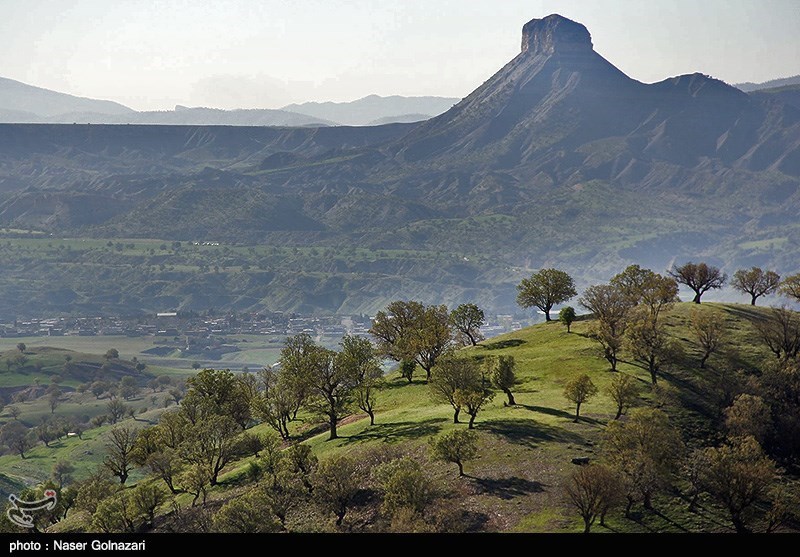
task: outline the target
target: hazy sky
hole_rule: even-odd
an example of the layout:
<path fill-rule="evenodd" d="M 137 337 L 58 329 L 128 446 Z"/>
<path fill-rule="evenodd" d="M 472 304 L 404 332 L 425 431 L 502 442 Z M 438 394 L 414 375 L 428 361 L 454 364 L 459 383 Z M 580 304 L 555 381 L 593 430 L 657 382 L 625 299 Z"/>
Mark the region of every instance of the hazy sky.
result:
<path fill-rule="evenodd" d="M 591 33 L 597 51 L 632 77 L 647 83 L 698 70 L 729 82 L 760 81 L 800 74 L 800 0 L 250 0 L 0 0 L 0 76 L 81 96 L 115 100 L 136 109 L 170 109 L 176 104 L 230 108 L 271 108 L 308 100 L 351 100 L 371 94 L 465 96 L 519 52 L 521 27 L 526 21 L 556 12 L 585 24 Z"/>

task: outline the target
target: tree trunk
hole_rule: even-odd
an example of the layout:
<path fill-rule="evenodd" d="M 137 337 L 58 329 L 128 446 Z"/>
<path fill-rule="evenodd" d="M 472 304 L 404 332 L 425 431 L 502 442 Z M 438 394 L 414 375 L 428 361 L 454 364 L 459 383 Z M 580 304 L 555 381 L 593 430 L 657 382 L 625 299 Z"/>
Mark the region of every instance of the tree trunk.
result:
<path fill-rule="evenodd" d="M 329 420 L 330 432 L 328 440 L 333 440 L 338 438 L 337 429 L 337 420 L 335 416 L 331 416 Z"/>
<path fill-rule="evenodd" d="M 341 526 L 344 517 L 346 513 L 345 511 L 340 510 L 340 511 L 336 513 L 337 517 L 336 524 L 337 526 Z"/>
<path fill-rule="evenodd" d="M 551 322 L 552 320 L 550 316 L 550 308 L 548 308 L 544 310 L 545 312 L 546 322 Z"/>
<path fill-rule="evenodd" d="M 694 513 L 696 510 L 696 508 L 699 496 L 699 492 L 695 491 L 690 502 L 688 509 L 688 511 Z"/>
<path fill-rule="evenodd" d="M 705 365 L 707 360 L 710 356 L 710 353 L 705 353 L 700 362 L 700 367 L 701 369 L 705 369 Z"/>
<path fill-rule="evenodd" d="M 459 420 L 459 418 L 460 408 L 456 408 L 454 412 L 454 418 L 453 423 L 456 424 L 460 423 Z"/>
<path fill-rule="evenodd" d="M 508 399 L 508 403 L 506 403 L 510 406 L 514 406 L 516 404 L 515 401 L 514 397 L 510 389 L 506 388 L 507 389 L 503 389 Z"/>
<path fill-rule="evenodd" d="M 700 304 L 701 302 L 701 298 L 702 294 L 696 291 L 695 290 L 695 295 L 693 299 L 693 302 L 696 304 Z"/>
<path fill-rule="evenodd" d="M 758 296 L 754 294 L 751 294 L 751 305 L 754 306 L 756 305 L 756 300 Z"/>
<path fill-rule="evenodd" d="M 371 410 L 367 410 L 367 412 L 370 418 L 370 426 L 374 425 L 374 412 Z"/>
<path fill-rule="evenodd" d="M 579 420 L 579 415 L 581 403 L 579 402 L 576 407 L 576 413 L 574 421 L 576 424 Z"/>
<path fill-rule="evenodd" d="M 651 381 L 653 385 L 657 385 L 657 371 L 653 362 L 652 361 L 649 365 L 649 370 L 651 377 Z"/>
<path fill-rule="evenodd" d="M 120 477 L 120 483 L 124 485 L 128 477 L 128 473 L 122 473 L 118 476 Z"/>
<path fill-rule="evenodd" d="M 630 513 L 632 506 L 634 502 L 633 498 L 629 496 L 626 496 L 627 500 L 626 509 L 625 507 L 624 515 L 626 518 L 630 518 Z"/>
<path fill-rule="evenodd" d="M 584 533 L 586 534 L 590 533 L 591 525 L 592 524 L 590 519 L 587 515 L 583 517 L 584 523 Z"/>
<path fill-rule="evenodd" d="M 571 331 L 571 323 L 567 323 L 566 326 L 567 324 L 567 329 L 568 335 Z"/>
<path fill-rule="evenodd" d="M 622 405 L 618 405 L 617 412 L 614 418 L 614 420 L 618 420 L 619 419 L 621 415 L 623 410 L 623 406 Z"/>
<path fill-rule="evenodd" d="M 652 496 L 650 492 L 647 492 L 643 494 L 643 505 L 645 509 L 651 510 L 653 509 L 652 504 Z"/>
<path fill-rule="evenodd" d="M 607 513 L 609 509 L 608 505 L 604 506 L 603 507 L 600 514 L 600 520 L 599 524 L 604 527 L 606 526 L 605 522 L 605 518 Z"/>
<path fill-rule="evenodd" d="M 473 414 L 470 414 L 470 417 L 468 425 L 468 429 L 474 429 L 474 421 L 476 417 L 477 413 Z"/>
<path fill-rule="evenodd" d="M 463 464 L 460 460 L 455 463 L 457 464 L 459 471 L 459 477 L 463 477 L 464 475 Z"/>
<path fill-rule="evenodd" d="M 426 372 L 426 381 L 429 382 L 431 377 L 431 369 L 429 368 L 425 368 Z"/>
<path fill-rule="evenodd" d="M 466 334 L 470 341 L 472 346 L 477 346 L 477 343 L 474 337 L 468 332 L 466 332 Z"/>
<path fill-rule="evenodd" d="M 746 534 L 751 532 L 742 519 L 739 513 L 731 513 L 731 519 L 738 534 Z"/>

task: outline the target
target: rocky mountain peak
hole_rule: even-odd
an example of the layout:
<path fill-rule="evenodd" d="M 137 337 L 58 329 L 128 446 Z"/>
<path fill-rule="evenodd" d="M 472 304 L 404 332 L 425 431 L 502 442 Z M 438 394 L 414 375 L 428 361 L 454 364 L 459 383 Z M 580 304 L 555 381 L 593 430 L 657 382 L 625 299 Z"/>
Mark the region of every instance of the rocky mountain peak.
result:
<path fill-rule="evenodd" d="M 558 15 L 554 14 L 541 19 L 534 19 L 523 25 L 522 38 L 522 52 L 532 55 L 540 54 L 547 55 L 558 53 L 576 53 L 591 52 L 593 48 L 590 34 L 586 27 L 581 24 Z"/>

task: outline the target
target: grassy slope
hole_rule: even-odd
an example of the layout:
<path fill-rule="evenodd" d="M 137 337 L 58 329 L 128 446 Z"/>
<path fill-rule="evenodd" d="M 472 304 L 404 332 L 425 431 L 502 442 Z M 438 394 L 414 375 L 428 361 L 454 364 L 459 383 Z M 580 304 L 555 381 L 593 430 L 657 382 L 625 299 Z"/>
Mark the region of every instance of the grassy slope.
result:
<path fill-rule="evenodd" d="M 454 481 L 454 465 L 432 464 L 429 473 L 455 491 L 458 499 L 469 509 L 485 515 L 487 529 L 533 532 L 580 530 L 577 514 L 563 502 L 560 489 L 563 479 L 573 468 L 572 457 L 595 456 L 605 424 L 614 417 L 615 407 L 604 391 L 613 376 L 594 342 L 586 336 L 590 321 L 575 322 L 569 335 L 560 323 L 542 324 L 494 338 L 466 351 L 475 355 L 510 354 L 516 358 L 518 382 L 514 390 L 517 406 L 505 407 L 502 392 L 479 414 L 476 425 L 480 440 L 480 458 L 465 465 L 469 478 Z M 637 377 L 642 389 L 640 404 L 661 404 L 688 438 L 713 432 L 717 410 L 711 393 L 721 369 L 753 368 L 770 355 L 761 347 L 750 321 L 765 312 L 762 308 L 723 304 L 703 304 L 698 310 L 715 312 L 725 323 L 728 337 L 719 356 L 713 356 L 706 371 L 697 368 L 698 352 L 687 324 L 695 305 L 684 302 L 665 316 L 665 323 L 684 351 L 679 364 L 666 369 L 657 395 L 651 389 L 648 371 L 631 362 L 620 363 L 619 370 Z M 326 442 L 327 432 L 307 439 L 321 459 L 337 453 L 352 453 L 373 445 L 423 446 L 431 436 L 461 425 L 453 425 L 450 406 L 432 404 L 427 387 L 419 376 L 411 386 L 394 373 L 380 395 L 375 427 L 370 427 L 366 419 L 349 418 L 339 431 L 341 439 Z M 609 530 L 638 532 L 657 531 L 711 531 L 728 529 L 724 514 L 708 505 L 697 515 L 686 512 L 686 502 L 677 497 L 663 495 L 655 502 L 660 513 L 639 513 L 636 521 L 626 520 L 616 515 L 609 520 Z M 574 407 L 563 398 L 563 385 L 572 375 L 588 373 L 601 393 L 583 406 L 581 423 L 573 423 Z M 241 474 L 240 467 L 229 475 L 231 479 Z"/>
<path fill-rule="evenodd" d="M 500 392 L 476 421 L 480 444 L 480 458 L 465 465 L 468 478 L 457 479 L 454 465 L 433 462 L 427 470 L 437 484 L 451 491 L 454 503 L 474 512 L 485 529 L 532 532 L 581 530 L 577 514 L 565 504 L 559 485 L 573 468 L 572 457 L 595 456 L 605 424 L 614 416 L 614 406 L 604 391 L 612 376 L 594 341 L 586 336 L 590 321 L 575 322 L 571 335 L 558 323 L 542 324 L 494 338 L 466 351 L 475 355 L 506 354 L 516 357 L 518 382 L 514 390 L 518 406 L 506 407 Z M 698 310 L 715 312 L 725 323 L 728 337 L 721 355 L 712 357 L 708 370 L 697 368 L 697 352 L 687 325 L 693 304 L 680 304 L 664 318 L 671 334 L 685 350 L 678 364 L 666 370 L 657 393 L 652 392 L 647 371 L 630 362 L 620 363 L 620 372 L 634 375 L 642 386 L 641 404 L 661 404 L 688 437 L 712 433 L 718 412 L 712 393 L 721 369 L 753 368 L 770 355 L 761 347 L 750 321 L 765 310 L 738 305 L 704 304 Z M 340 440 L 327 441 L 327 433 L 307 418 L 293 423 L 293 434 L 312 446 L 319 459 L 342 453 L 354 454 L 373 446 L 392 446 L 421 455 L 429 438 L 454 427 L 465 428 L 465 424 L 453 425 L 450 406 L 432 404 L 427 386 L 419 375 L 411 385 L 393 373 L 379 396 L 375 427 L 360 415 L 346 418 L 340 427 Z M 616 512 L 608 521 L 610 531 L 642 532 L 653 531 L 716 531 L 729 529 L 724 514 L 706 501 L 697 515 L 686 512 L 687 503 L 677 495 L 660 495 L 655 502 L 657 513 L 639 512 L 629 521 Z M 49 468 L 57 456 L 80 460 L 87 467 L 99 461 L 99 440 L 108 427 L 88 433 L 97 446 L 87 448 L 72 438 L 56 449 L 36 448 L 32 454 Z M 601 393 L 583 406 L 581 423 L 573 423 L 574 407 L 562 397 L 564 381 L 578 373 L 588 373 Z M 210 499 L 225 498 L 239 491 L 247 459 L 231 464 L 222 476 L 223 483 L 212 491 Z M 19 467 L 35 465 L 33 457 L 23 464 L 18 456 L 0 456 L 0 470 L 35 478 L 42 473 Z M 265 431 L 263 424 L 253 431 Z"/>

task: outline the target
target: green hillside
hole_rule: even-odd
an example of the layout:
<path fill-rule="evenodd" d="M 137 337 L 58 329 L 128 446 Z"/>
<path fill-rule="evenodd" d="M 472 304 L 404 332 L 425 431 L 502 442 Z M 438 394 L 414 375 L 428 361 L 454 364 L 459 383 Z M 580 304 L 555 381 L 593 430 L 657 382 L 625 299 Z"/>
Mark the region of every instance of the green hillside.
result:
<path fill-rule="evenodd" d="M 467 429 L 466 423 L 453 424 L 450 405 L 433 403 L 423 370 L 417 370 L 412 384 L 393 371 L 378 394 L 375 426 L 362 414 L 349 415 L 340 421 L 339 438 L 329 442 L 326 428 L 303 410 L 290 425 L 291 441 L 309 445 L 320 462 L 347 455 L 368 467 L 387 458 L 409 455 L 420 464 L 439 494 L 435 522 L 450 516 L 447 529 L 461 531 L 572 532 L 581 531 L 583 522 L 564 497 L 563 484 L 576 467 L 573 458 L 599 459 L 604 432 L 617 411 L 606 390 L 614 376 L 595 342 L 587 334 L 593 322 L 584 317 L 573 323 L 570 334 L 559 322 L 542 324 L 487 340 L 478 346 L 462 349 L 469 356 L 509 355 L 516 359 L 515 406 L 507 406 L 500 391 L 477 417 L 478 458 L 465 463 L 466 477 L 458 478 L 455 465 L 430 460 L 427 441 L 444 432 Z M 635 407 L 656 407 L 666 412 L 688 446 L 707 445 L 720 437 L 725 378 L 738 369 L 743 377 L 762 369 L 774 357 L 765 349 L 753 323 L 766 317 L 770 309 L 732 304 L 705 303 L 701 306 L 681 302 L 662 317 L 671 337 L 680 347 L 674 359 L 663 368 L 657 388 L 651 385 L 648 371 L 630 360 L 626 351 L 618 366 L 619 373 L 632 376 L 640 389 Z M 688 512 L 689 484 L 677 475 L 670 488 L 658 491 L 650 511 L 635 503 L 630 519 L 624 517 L 620 509 L 614 509 L 598 532 L 732 532 L 726 512 L 707 495 L 702 495 L 697 512 Z M 83 442 L 72 436 L 47 448 L 39 444 L 25 460 L 15 455 L 0 456 L 0 465 L 10 486 L 45 480 L 56 460 L 80 461 L 74 479 L 84 478 L 101 462 L 110 425 L 85 432 Z M 190 513 L 216 512 L 225 502 L 237 500 L 259 486 L 248 477 L 254 457 L 231 461 L 222 471 L 219 484 L 209 489 L 207 506 L 194 508 L 189 494 L 176 495 L 177 506 Z M 694 311 L 712 314 L 724 327 L 724 343 L 703 370 L 699 367 L 700 353 L 689 324 Z M 342 527 L 349 531 L 377 531 L 385 527 L 374 487 L 350 509 Z M 583 406 L 579 423 L 574 422 L 575 406 L 563 397 L 564 385 L 572 376 L 588 373 L 600 393 Z M 289 512 L 286 529 L 302 531 L 338 531 L 331 518 L 312 507 Z M 123 420 L 137 429 L 156 423 L 163 410 L 159 393 L 157 406 L 152 406 L 135 420 Z M 53 527 L 61 531 L 85 528 L 86 514 L 80 511 Z M 155 528 L 176 528 L 174 511 L 164 514 Z M 265 423 L 251 427 L 248 432 L 265 435 L 271 431 Z M 128 484 L 145 479 L 145 469 L 136 468 Z M 416 529 L 403 524 L 391 528 Z M 79 403 L 90 407 L 89 398 Z"/>

